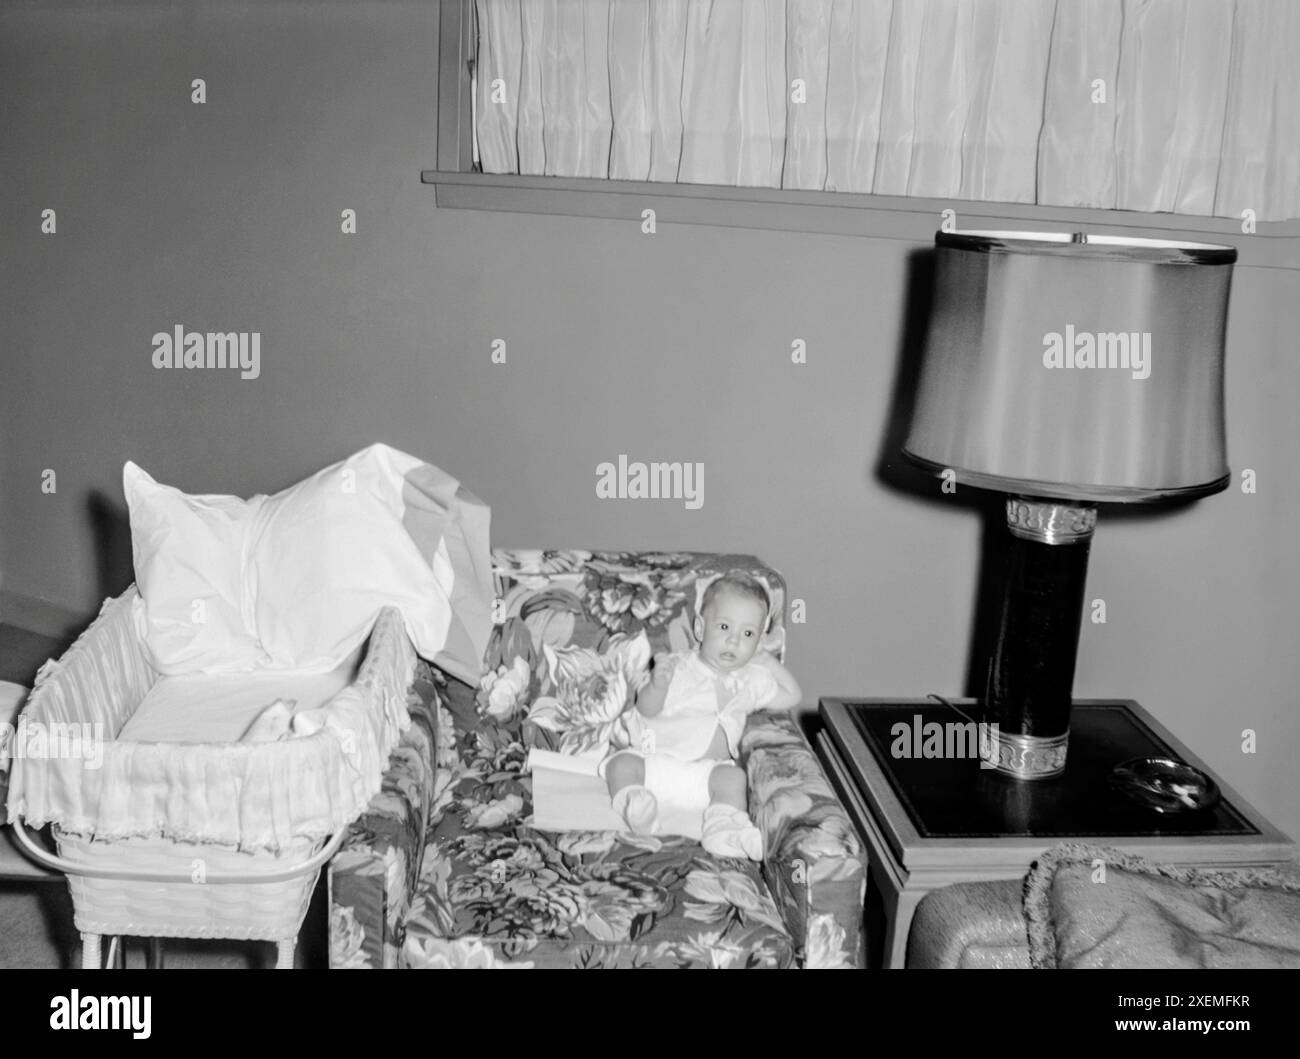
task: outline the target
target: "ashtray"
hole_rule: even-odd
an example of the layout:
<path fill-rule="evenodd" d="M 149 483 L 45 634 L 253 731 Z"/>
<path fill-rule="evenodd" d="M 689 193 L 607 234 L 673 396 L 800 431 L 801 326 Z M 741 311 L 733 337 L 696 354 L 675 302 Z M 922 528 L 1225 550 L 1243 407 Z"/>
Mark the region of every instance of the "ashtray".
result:
<path fill-rule="evenodd" d="M 1217 784 L 1202 771 L 1179 761 L 1162 758 L 1134 758 L 1114 767 L 1110 776 L 1110 785 L 1131 799 L 1159 813 L 1181 813 L 1210 809 L 1219 802 L 1220 794 Z"/>

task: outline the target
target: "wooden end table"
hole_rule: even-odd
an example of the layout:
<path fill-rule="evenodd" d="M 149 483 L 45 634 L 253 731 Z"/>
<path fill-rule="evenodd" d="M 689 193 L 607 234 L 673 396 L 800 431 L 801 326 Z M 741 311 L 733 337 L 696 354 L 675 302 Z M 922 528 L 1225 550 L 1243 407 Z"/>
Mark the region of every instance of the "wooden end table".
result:
<path fill-rule="evenodd" d="M 1040 853 L 1062 841 L 1076 841 L 1111 847 L 1159 861 L 1186 866 L 1247 867 L 1277 865 L 1294 855 L 1291 840 L 1266 820 L 1136 702 L 1128 700 L 1079 700 L 1074 703 L 1066 771 L 1055 779 L 1018 783 L 981 767 L 967 722 L 978 717 L 974 699 L 951 699 L 948 706 L 931 699 L 822 698 L 820 709 L 824 727 L 817 735 L 818 751 L 870 852 L 870 877 L 883 898 L 886 920 L 883 966 L 903 967 L 912 917 L 921 898 L 929 891 L 952 883 L 1020 878 Z M 1134 757 L 1171 757 L 1205 771 L 1218 785 L 1222 796 L 1218 806 L 1190 813 L 1161 814 L 1135 803 L 1108 785 L 1112 766 Z M 937 722 L 946 737 L 941 756 L 932 756 L 920 737 L 898 742 L 899 723 L 911 731 L 936 732 L 923 726 Z"/>

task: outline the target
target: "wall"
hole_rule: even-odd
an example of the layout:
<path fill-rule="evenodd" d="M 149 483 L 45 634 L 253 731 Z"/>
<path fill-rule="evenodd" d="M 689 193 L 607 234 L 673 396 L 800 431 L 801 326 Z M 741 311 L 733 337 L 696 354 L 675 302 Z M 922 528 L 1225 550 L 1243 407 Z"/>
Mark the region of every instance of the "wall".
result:
<path fill-rule="evenodd" d="M 809 620 L 791 632 L 792 662 L 808 696 L 958 694 L 966 684 L 984 524 L 975 506 L 909 491 L 889 480 L 889 426 L 918 248 L 906 242 L 663 225 L 652 239 L 625 222 L 437 210 L 419 171 L 434 164 L 435 4 L 10 4 L 0 11 L 0 89 L 8 102 L 0 143 L 6 200 L 0 219 L 4 287 L 0 571 L 4 588 L 87 612 L 132 579 L 119 471 L 132 458 L 161 480 L 192 492 L 270 493 L 376 439 L 447 467 L 492 504 L 496 544 L 748 550 L 783 569 Z M 1229 317 L 1229 460 L 1259 472 L 1258 495 L 1233 490 L 1167 516 L 1104 517 L 1093 548 L 1087 594 L 1107 600 L 1109 623 L 1084 628 L 1075 693 L 1139 699 L 1283 828 L 1300 836 L 1297 605 L 1300 569 L 1290 538 L 1300 518 L 1292 405 L 1300 383 L 1297 271 L 1239 268 Z M 261 331 L 261 377 L 152 369 L 151 335 L 179 324 L 198 330 Z M 595 466 L 619 456 L 705 463 L 705 505 L 692 512 L 678 502 L 596 500 Z M 58 210 L 58 236 L 39 235 L 39 212 Z M 358 210 L 359 234 L 340 235 L 339 212 Z M 792 339 L 807 341 L 808 365 L 789 363 Z M 1258 731 L 1258 754 L 1240 753 L 1242 728 Z M 489 363 L 492 339 L 507 340 L 508 364 Z M 209 102 L 191 104 L 189 83 L 205 77 Z M 45 468 L 57 471 L 57 493 L 40 492 Z"/>

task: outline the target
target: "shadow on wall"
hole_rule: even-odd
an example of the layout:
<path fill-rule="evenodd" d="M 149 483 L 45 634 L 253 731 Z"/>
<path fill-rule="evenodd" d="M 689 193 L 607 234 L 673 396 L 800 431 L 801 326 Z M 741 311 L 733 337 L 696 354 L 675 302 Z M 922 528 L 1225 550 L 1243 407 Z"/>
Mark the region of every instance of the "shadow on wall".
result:
<path fill-rule="evenodd" d="M 934 293 L 935 255 L 933 248 L 923 248 L 910 253 L 907 263 L 906 299 L 902 336 L 885 430 L 874 468 L 874 477 L 884 485 L 911 493 L 935 507 L 948 507 L 955 497 L 942 495 L 936 480 L 907 461 L 902 454 L 914 411 L 922 357 Z"/>
<path fill-rule="evenodd" d="M 88 502 L 89 515 L 94 535 L 100 599 L 119 596 L 135 579 L 132 546 L 128 511 L 125 505 L 116 502 L 103 492 L 95 491 L 90 496 Z"/>
<path fill-rule="evenodd" d="M 987 669 L 998 621 L 997 607 L 1006 546 L 1002 495 L 983 490 L 967 488 L 948 494 L 941 493 L 940 481 L 916 467 L 901 455 L 911 425 L 934 292 L 935 253 L 932 247 L 914 251 L 908 258 L 904 323 L 885 432 L 871 473 L 884 486 L 908 493 L 929 505 L 939 518 L 955 504 L 978 510 L 981 522 L 979 571 L 977 587 L 971 606 L 969 649 L 961 695 L 968 697 L 984 697 Z"/>

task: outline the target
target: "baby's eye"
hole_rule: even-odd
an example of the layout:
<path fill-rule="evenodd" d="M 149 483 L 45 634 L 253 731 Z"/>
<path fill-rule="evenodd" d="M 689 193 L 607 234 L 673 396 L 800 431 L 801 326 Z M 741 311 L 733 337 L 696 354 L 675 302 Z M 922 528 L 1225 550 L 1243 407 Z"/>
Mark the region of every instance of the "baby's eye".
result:
<path fill-rule="evenodd" d="M 745 635 L 747 638 L 751 638 L 756 634 L 751 630 L 746 630 Z"/>
<path fill-rule="evenodd" d="M 726 622 L 720 622 L 718 626 L 723 631 L 727 630 L 729 626 Z"/>

